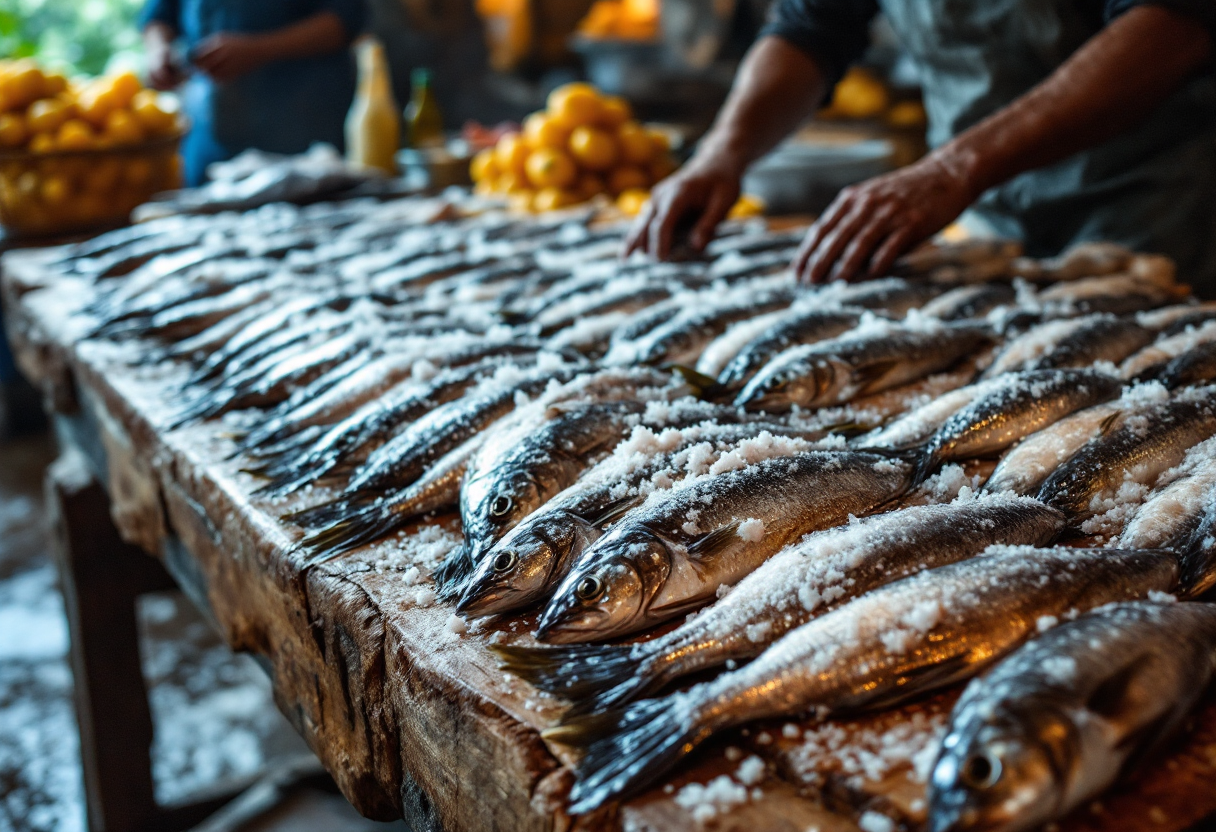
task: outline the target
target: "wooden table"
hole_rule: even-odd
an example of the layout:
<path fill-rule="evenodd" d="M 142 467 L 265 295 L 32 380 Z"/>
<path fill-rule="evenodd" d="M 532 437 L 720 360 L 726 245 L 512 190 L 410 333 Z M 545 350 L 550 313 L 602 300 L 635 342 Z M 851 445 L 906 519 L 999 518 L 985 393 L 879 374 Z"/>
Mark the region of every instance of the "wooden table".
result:
<path fill-rule="evenodd" d="M 272 678 L 277 703 L 359 811 L 377 819 L 406 818 L 415 830 L 716 829 L 827 831 L 883 828 L 870 811 L 885 810 L 914 829 L 923 813 L 923 785 L 912 776 L 911 753 L 926 746 L 943 723 L 955 692 L 879 717 L 843 723 L 759 726 L 710 747 L 668 785 L 594 816 L 570 819 L 562 809 L 572 778 L 568 753 L 538 735 L 560 714 L 561 704 L 501 671 L 485 645 L 496 633 L 487 625 L 459 634 L 450 607 L 433 602 L 408 567 L 456 539 L 452 517 L 305 572 L 292 548 L 292 531 L 274 518 L 279 508 L 250 502 L 253 480 L 238 471 L 221 421 L 169 432 L 160 428 L 170 376 L 161 369 L 131 368 L 129 349 L 80 339 L 89 322 L 73 312 L 89 299 L 88 283 L 55 272 L 50 250 L 6 254 L 2 262 L 8 325 L 21 368 L 44 392 L 66 453 L 50 477 L 72 629 L 91 828 L 95 830 L 185 828 L 188 819 L 170 817 L 153 804 L 146 758 L 150 727 L 134 645 L 133 594 L 167 583 L 139 550 L 154 554 L 169 575 L 215 623 L 233 649 L 254 653 Z M 1193 730 L 1160 766 L 1060 826 L 1068 830 L 1182 830 L 1216 809 L 1216 708 L 1208 706 Z M 679 803 L 682 785 L 738 771 L 741 754 L 764 759 L 764 776 L 736 803 L 715 814 Z M 516 621 L 509 632 L 525 632 L 528 622 Z"/>

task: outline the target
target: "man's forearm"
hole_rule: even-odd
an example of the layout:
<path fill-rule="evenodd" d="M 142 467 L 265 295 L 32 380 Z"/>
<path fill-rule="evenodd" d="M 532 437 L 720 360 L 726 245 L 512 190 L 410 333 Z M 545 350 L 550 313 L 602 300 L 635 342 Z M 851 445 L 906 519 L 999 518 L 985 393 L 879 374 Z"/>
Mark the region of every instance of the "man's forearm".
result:
<path fill-rule="evenodd" d="M 1042 83 L 999 112 L 947 143 L 934 154 L 973 184 L 974 196 L 1027 170 L 1049 165 L 1122 133 L 1146 118 L 1179 84 L 1212 58 L 1212 38 L 1200 24 L 1185 16 L 1161 7 L 1144 6 L 1129 10 L 1096 35 Z"/>
<path fill-rule="evenodd" d="M 826 89 L 824 74 L 809 56 L 781 38 L 771 36 L 761 39 L 749 52 L 741 66 L 729 96 L 697 154 L 711 156 L 734 167 L 740 174 L 748 165 L 773 148 L 815 110 L 823 99 Z"/>
<path fill-rule="evenodd" d="M 269 61 L 285 60 L 310 57 L 332 53 L 345 47 L 354 33 L 347 33 L 342 21 L 336 14 L 327 11 L 315 14 L 298 22 L 260 36 L 260 45 Z"/>

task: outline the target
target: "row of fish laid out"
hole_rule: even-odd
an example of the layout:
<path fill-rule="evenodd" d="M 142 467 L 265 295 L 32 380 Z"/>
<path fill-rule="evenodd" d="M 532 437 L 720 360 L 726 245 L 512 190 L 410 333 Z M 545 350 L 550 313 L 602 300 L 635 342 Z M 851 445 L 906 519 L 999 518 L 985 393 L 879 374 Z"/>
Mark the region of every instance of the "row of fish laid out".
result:
<path fill-rule="evenodd" d="M 169 220 L 84 243 L 61 266 L 93 280 L 94 335 L 137 345 L 137 361 L 184 364 L 172 426 L 223 416 L 241 466 L 261 479 L 260 495 L 272 507 L 304 498 L 284 516 L 306 530 L 297 556 L 310 565 L 376 541 L 419 517 L 459 507 L 465 541 L 433 575 L 439 592 L 468 617 L 539 611 L 537 637 L 564 646 L 500 648 L 506 666 L 572 705 L 551 741 L 586 747 L 571 807 L 578 812 L 638 791 L 714 734 L 755 718 L 881 708 L 1017 661 L 1025 650 L 1055 649 L 1068 661 L 1109 670 L 1100 638 L 1065 637 L 1084 626 L 1126 634 L 1165 620 L 1201 649 L 1212 629 L 1200 603 L 1132 605 L 1116 616 L 1102 607 L 1156 593 L 1198 597 L 1213 583 L 1212 509 L 1216 501 L 1216 307 L 1180 302 L 1183 293 L 1162 260 L 1103 245 L 1081 247 L 1056 261 L 1031 261 L 1002 244 L 930 248 L 901 263 L 901 276 L 855 285 L 797 286 L 786 268 L 801 235 L 748 225 L 730 227 L 703 257 L 663 264 L 616 258 L 622 229 L 594 224 L 589 214 L 522 220 L 445 201 L 353 202 Z M 994 736 L 960 716 L 932 783 L 934 824 L 941 828 L 1021 828 L 1041 821 L 1042 798 L 992 820 L 1025 777 Z M 1095 771 L 1095 746 L 1055 767 L 1040 788 L 1058 790 L 1053 817 L 1108 784 L 1119 769 Z M 940 496 L 957 463 L 997 462 L 981 490 L 981 479 Z M 663 635 L 634 645 L 600 644 L 697 614 Z M 1111 549 L 1059 548 L 1060 541 L 1100 530 Z M 984 703 L 1006 695 L 1015 710 L 1032 692 L 980 687 Z M 1156 723 L 1186 713 L 1194 697 L 1171 695 Z M 1134 672 L 1111 683 L 1080 674 L 1076 688 L 1138 685 Z M 1207 667 L 1188 653 L 1186 682 L 1202 686 Z M 667 695 L 690 675 L 723 670 L 714 680 Z M 1152 716 L 1138 699 L 1125 705 L 1131 721 Z"/>

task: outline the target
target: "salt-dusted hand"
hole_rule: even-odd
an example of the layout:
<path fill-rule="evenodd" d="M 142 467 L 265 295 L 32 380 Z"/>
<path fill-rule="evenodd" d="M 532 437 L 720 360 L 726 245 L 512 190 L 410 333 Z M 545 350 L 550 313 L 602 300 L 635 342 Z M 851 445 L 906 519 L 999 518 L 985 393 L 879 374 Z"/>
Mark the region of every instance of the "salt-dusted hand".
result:
<path fill-rule="evenodd" d="M 932 154 L 912 165 L 843 190 L 809 230 L 794 262 L 795 273 L 802 282 L 821 283 L 831 280 L 849 281 L 883 275 L 902 253 L 939 231 L 955 219 L 979 196 L 961 165 L 945 155 Z"/>
<path fill-rule="evenodd" d="M 201 41 L 193 52 L 192 61 L 200 70 L 216 81 L 223 82 L 234 80 L 256 69 L 271 59 L 258 36 L 231 32 L 220 32 Z"/>

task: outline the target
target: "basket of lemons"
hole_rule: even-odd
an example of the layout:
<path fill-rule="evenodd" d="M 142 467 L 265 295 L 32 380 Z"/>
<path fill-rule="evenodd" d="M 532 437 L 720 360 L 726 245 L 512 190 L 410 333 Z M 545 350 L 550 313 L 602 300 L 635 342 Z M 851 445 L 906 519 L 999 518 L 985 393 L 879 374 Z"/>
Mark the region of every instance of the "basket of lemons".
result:
<path fill-rule="evenodd" d="M 525 211 L 546 211 L 566 207 L 604 196 L 612 198 L 625 213 L 635 214 L 648 197 L 650 187 L 677 169 L 665 135 L 635 122 L 629 103 L 620 97 L 603 95 L 594 87 L 584 83 L 570 83 L 551 92 L 546 109 L 526 117 L 521 132 L 504 135 L 495 146 L 479 153 L 472 161 L 471 174 L 479 194 L 505 196 L 514 208 Z"/>
<path fill-rule="evenodd" d="M 128 72 L 90 80 L 72 81 L 59 74 L 45 72 L 29 59 L 0 61 L 0 224 L 13 236 L 36 236 L 67 233 L 125 223 L 132 209 L 159 191 L 180 187 L 178 146 L 185 127 L 171 98 L 143 88 L 137 76 Z"/>

